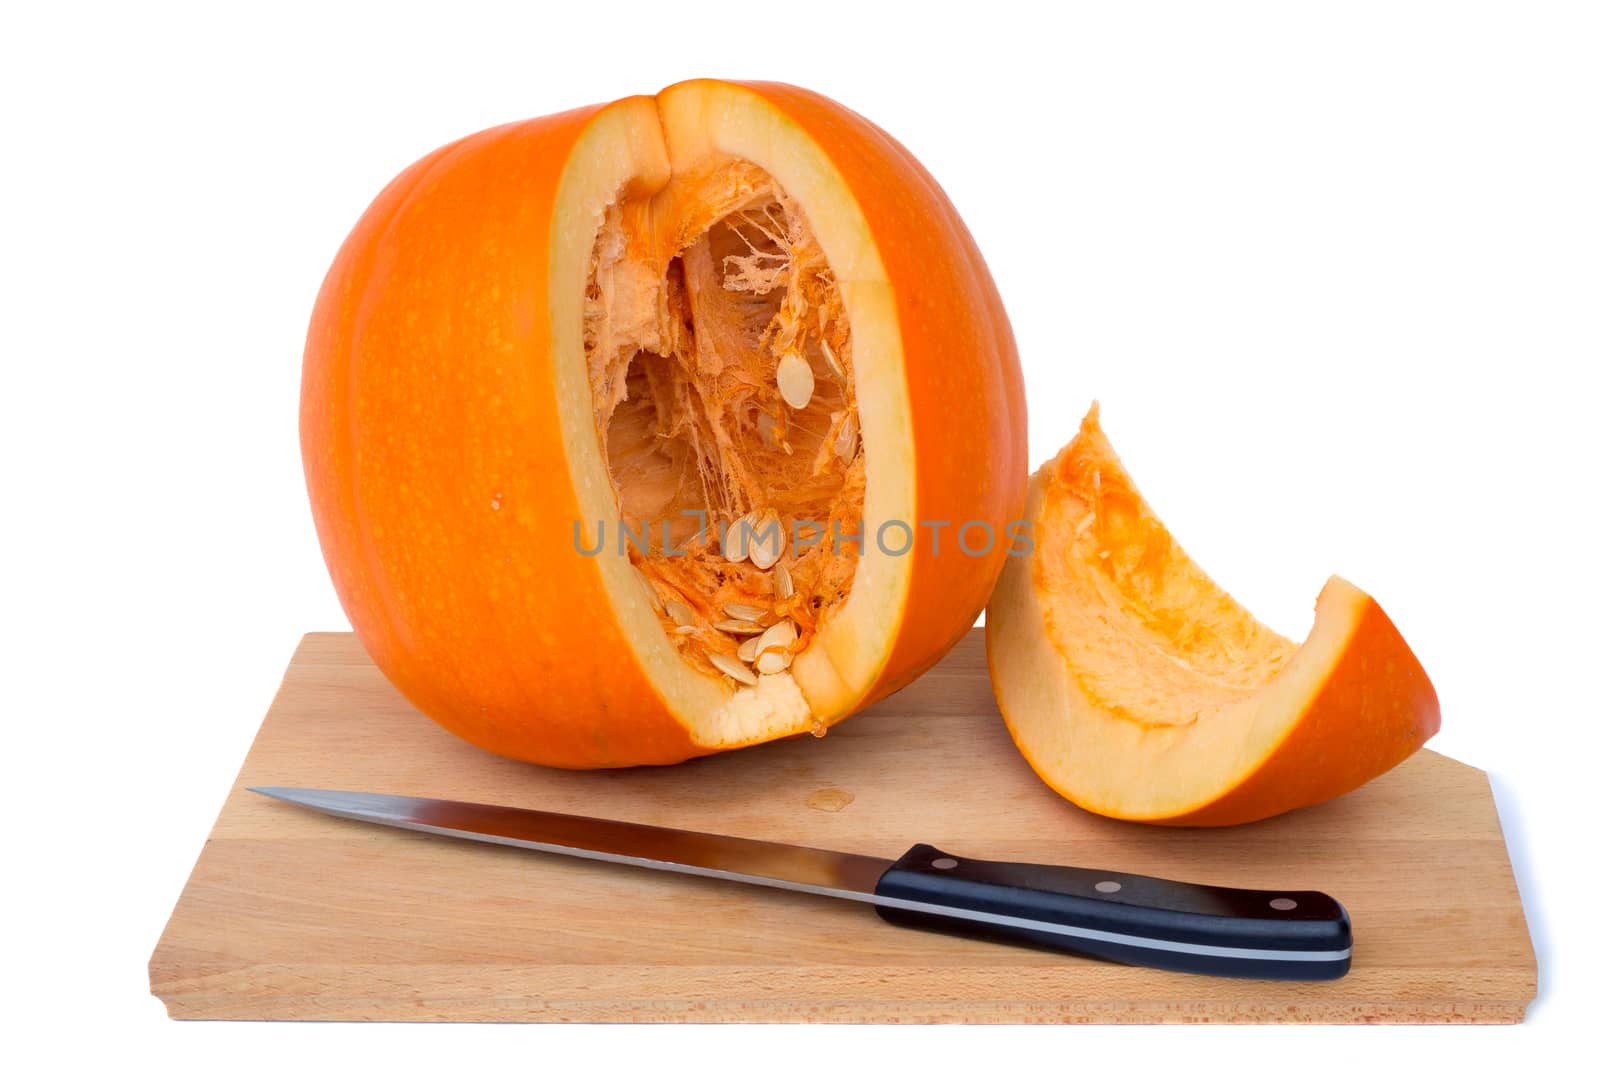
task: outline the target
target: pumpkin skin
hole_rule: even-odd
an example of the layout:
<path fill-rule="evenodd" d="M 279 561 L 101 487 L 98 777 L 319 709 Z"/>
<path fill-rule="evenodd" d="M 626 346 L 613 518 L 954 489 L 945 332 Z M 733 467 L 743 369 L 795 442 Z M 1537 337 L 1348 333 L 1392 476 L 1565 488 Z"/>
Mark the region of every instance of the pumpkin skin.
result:
<path fill-rule="evenodd" d="M 661 92 L 486 130 L 439 149 L 401 173 L 375 200 L 340 249 L 316 300 L 305 351 L 299 430 L 310 503 L 329 573 L 353 628 L 379 668 L 413 704 L 466 741 L 516 759 L 569 768 L 662 764 L 806 731 L 818 732 L 911 680 L 946 652 L 982 611 L 1005 557 L 1007 524 L 1021 515 L 1026 469 L 1025 406 L 1015 343 L 999 296 L 975 243 L 939 186 L 904 148 L 868 121 L 822 96 L 787 85 L 696 80 Z M 617 518 L 589 406 L 580 333 L 584 270 L 604 206 L 622 188 L 645 196 L 704 158 L 746 158 L 770 172 L 805 209 L 836 272 L 861 352 L 862 435 L 867 449 L 865 523 L 982 520 L 1002 534 L 993 552 L 975 558 L 917 537 L 905 556 L 863 554 L 848 603 L 793 662 L 794 691 L 770 708 L 729 705 L 726 685 L 686 668 L 662 634 L 623 559 L 574 551 L 574 524 Z"/>
<path fill-rule="evenodd" d="M 1312 632 L 1299 646 L 1267 630 L 1190 560 L 1144 501 L 1101 429 L 1096 407 L 1084 420 L 1079 434 L 1029 479 L 1027 517 L 1035 551 L 1008 561 L 987 612 L 985 637 L 995 697 L 1016 746 L 1047 785 L 1079 807 L 1113 818 L 1170 825 L 1221 826 L 1250 822 L 1335 798 L 1394 767 L 1420 748 L 1440 727 L 1439 700 L 1424 670 L 1387 614 L 1373 599 L 1345 579 L 1332 576 L 1319 594 Z"/>

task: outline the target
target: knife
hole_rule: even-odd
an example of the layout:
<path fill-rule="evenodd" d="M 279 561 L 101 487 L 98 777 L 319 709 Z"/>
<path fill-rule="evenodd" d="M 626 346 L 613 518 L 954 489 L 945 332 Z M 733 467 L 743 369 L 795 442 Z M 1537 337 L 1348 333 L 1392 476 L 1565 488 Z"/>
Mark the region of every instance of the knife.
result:
<path fill-rule="evenodd" d="M 252 787 L 253 792 L 339 817 L 432 834 L 835 897 L 874 905 L 881 917 L 897 925 L 1059 951 L 1100 960 L 1215 976 L 1311 980 L 1335 979 L 1348 973 L 1353 946 L 1349 916 L 1336 899 L 1319 892 L 1223 888 L 1095 869 L 970 859 L 918 843 L 897 860 L 576 815 L 455 801 L 319 789 Z"/>

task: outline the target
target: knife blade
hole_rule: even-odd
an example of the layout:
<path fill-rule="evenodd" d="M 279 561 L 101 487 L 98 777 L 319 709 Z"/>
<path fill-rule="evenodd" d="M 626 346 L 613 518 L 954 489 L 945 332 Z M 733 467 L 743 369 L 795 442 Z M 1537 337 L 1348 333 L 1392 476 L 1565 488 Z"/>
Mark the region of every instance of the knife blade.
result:
<path fill-rule="evenodd" d="M 1316 891 L 1271 891 L 1210 886 L 1100 869 L 971 859 L 918 843 L 896 860 L 809 847 L 575 815 L 458 801 L 319 789 L 251 787 L 253 792 L 333 816 L 431 834 L 840 898 L 874 906 L 881 917 L 897 925 L 1058 951 L 1099 960 L 1223 977 L 1319 980 L 1338 978 L 1349 971 L 1353 942 L 1349 915 L 1336 899 Z"/>

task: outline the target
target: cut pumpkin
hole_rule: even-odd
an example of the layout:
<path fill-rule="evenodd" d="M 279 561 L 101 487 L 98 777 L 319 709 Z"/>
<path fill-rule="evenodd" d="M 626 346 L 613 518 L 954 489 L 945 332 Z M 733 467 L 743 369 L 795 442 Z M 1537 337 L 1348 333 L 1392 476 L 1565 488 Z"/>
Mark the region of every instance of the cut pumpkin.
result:
<path fill-rule="evenodd" d="M 1034 551 L 1009 560 L 987 609 L 987 647 L 994 692 L 1013 739 L 1032 767 L 1050 787 L 1080 807 L 1115 818 L 1169 824 L 1230 826 L 1335 798 L 1400 763 L 1437 731 L 1440 722 L 1437 696 L 1423 669 L 1382 608 L 1353 584 L 1333 576 L 1319 595 L 1312 631 L 1300 646 L 1268 629 L 1209 578 L 1181 549 L 1142 498 L 1100 428 L 1097 407 L 1084 419 L 1079 434 L 1029 481 L 1026 512 Z"/>
<path fill-rule="evenodd" d="M 330 574 L 354 629 L 379 667 L 416 706 L 470 742 L 518 759 L 574 768 L 666 763 L 801 732 L 819 732 L 931 666 L 970 626 L 991 592 L 1026 485 L 1026 434 L 1022 382 L 1009 322 L 979 250 L 940 187 L 897 141 L 841 105 L 792 86 L 694 80 L 659 93 L 487 130 L 441 149 L 409 168 L 379 195 L 341 249 L 316 302 L 304 360 L 300 436 L 313 513 Z M 1002 535 L 993 552 L 977 559 L 905 535 L 929 522 L 984 522 Z"/>

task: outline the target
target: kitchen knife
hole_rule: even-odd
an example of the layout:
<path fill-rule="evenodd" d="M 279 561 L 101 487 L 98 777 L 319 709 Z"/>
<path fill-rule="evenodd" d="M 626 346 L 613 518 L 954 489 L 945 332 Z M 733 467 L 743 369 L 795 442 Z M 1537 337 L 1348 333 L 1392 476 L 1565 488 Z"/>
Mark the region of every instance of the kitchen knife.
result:
<path fill-rule="evenodd" d="M 252 791 L 335 816 L 421 832 L 841 898 L 874 905 L 881 917 L 898 925 L 1060 951 L 1101 960 L 1216 976 L 1312 980 L 1337 979 L 1349 970 L 1353 942 L 1348 915 L 1336 899 L 1319 892 L 1222 888 L 1095 869 L 969 859 L 918 843 L 897 860 L 574 815 L 463 802 L 332 790 L 260 787 Z"/>

